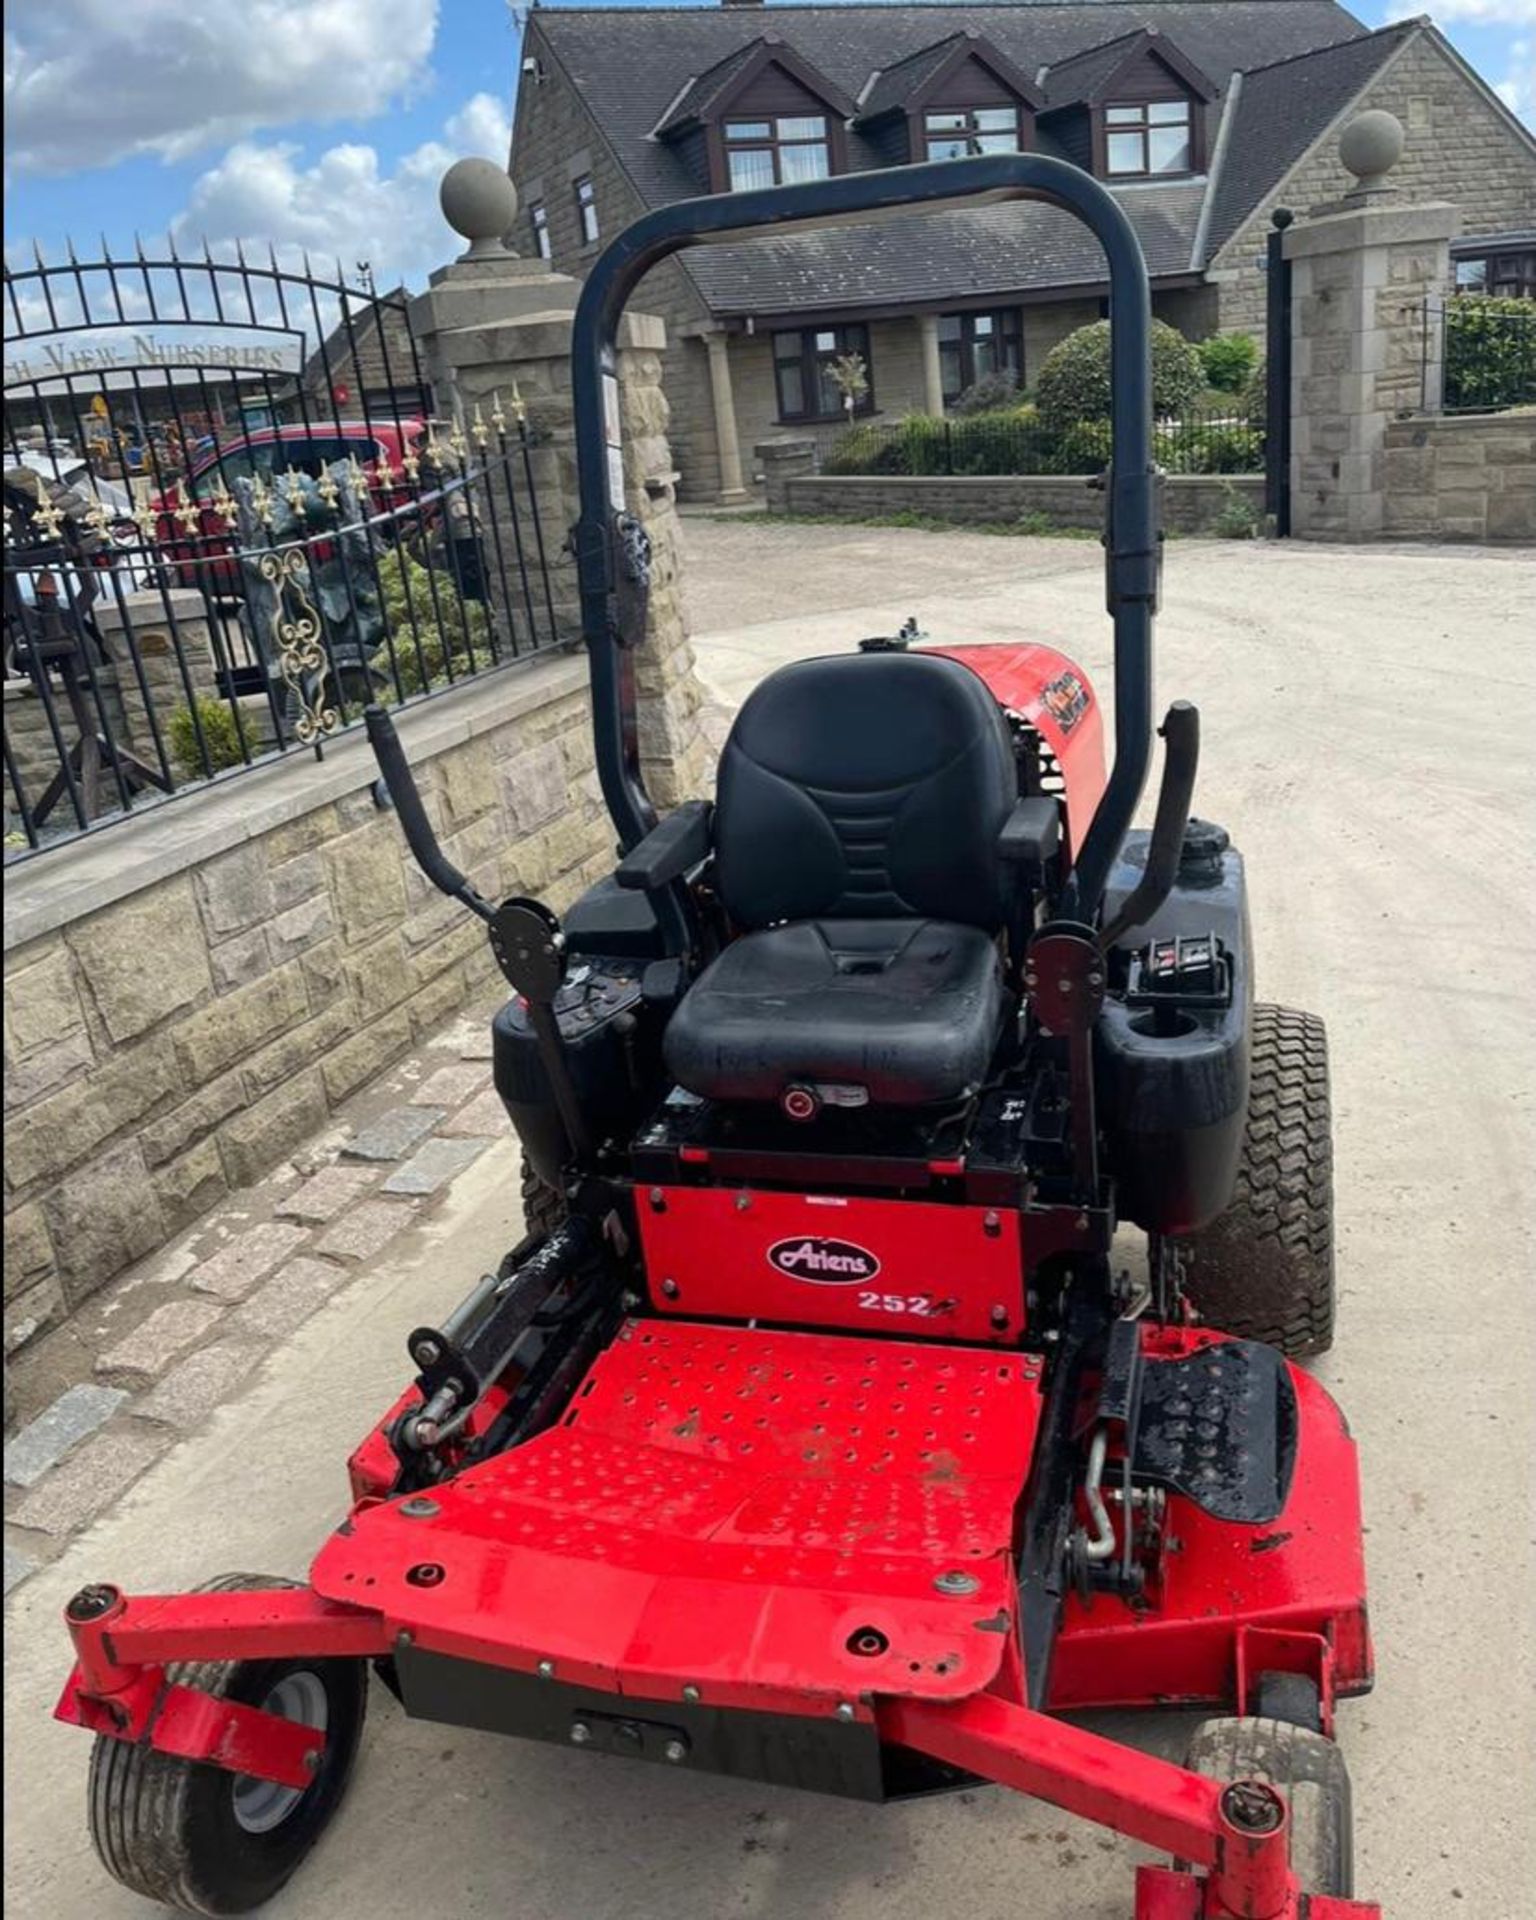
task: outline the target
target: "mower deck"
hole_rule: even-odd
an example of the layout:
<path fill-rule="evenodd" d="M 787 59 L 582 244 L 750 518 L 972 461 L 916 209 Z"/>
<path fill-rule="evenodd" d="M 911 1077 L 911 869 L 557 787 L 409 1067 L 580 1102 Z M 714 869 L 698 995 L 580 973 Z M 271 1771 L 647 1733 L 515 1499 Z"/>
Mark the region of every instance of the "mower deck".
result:
<path fill-rule="evenodd" d="M 1015 1509 L 1028 1470 L 1039 1412 L 1039 1361 L 1033 1356 L 713 1326 L 632 1321 L 596 1363 L 560 1425 L 419 1498 L 364 1509 L 320 1551 L 311 1573 L 316 1593 L 335 1601 L 380 1608 L 430 1648 L 524 1670 L 551 1665 L 562 1680 L 645 1696 L 691 1681 L 717 1704 L 827 1712 L 870 1688 L 933 1700 L 960 1698 L 989 1686 L 1004 1659 L 1014 1592 L 1009 1558 Z"/>

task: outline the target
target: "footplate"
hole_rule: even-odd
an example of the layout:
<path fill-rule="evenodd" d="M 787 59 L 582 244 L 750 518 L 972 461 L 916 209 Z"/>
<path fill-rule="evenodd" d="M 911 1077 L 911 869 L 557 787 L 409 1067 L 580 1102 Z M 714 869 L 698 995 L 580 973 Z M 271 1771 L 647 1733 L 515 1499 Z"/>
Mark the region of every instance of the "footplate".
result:
<path fill-rule="evenodd" d="M 1133 1473 L 1182 1494 L 1218 1520 L 1250 1524 L 1272 1522 L 1284 1509 L 1295 1467 L 1298 1422 L 1296 1396 L 1285 1361 L 1275 1349 L 1256 1342 L 1233 1340 L 1210 1345 L 1180 1360 L 1146 1358 L 1133 1456 Z"/>

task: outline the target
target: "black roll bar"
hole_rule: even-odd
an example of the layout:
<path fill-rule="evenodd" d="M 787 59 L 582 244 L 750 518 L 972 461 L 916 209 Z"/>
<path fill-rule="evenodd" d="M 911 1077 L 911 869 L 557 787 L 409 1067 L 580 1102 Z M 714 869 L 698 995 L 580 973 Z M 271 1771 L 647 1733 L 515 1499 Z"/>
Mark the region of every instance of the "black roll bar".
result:
<path fill-rule="evenodd" d="M 1111 293 L 1112 460 L 1107 486 L 1107 602 L 1115 628 L 1115 758 L 1109 781 L 1082 845 L 1060 907 L 1065 917 L 1091 922 L 1146 780 L 1152 736 L 1151 633 L 1160 573 L 1158 483 L 1152 459 L 1150 297 L 1145 264 L 1133 228 L 1115 199 L 1092 177 L 1067 162 L 1033 153 L 985 156 L 842 176 L 807 183 L 693 199 L 654 210 L 631 224 L 603 250 L 587 277 L 575 314 L 572 349 L 575 443 L 581 508 L 575 537 L 583 631 L 590 658 L 595 753 L 602 789 L 624 853 L 630 851 L 657 821 L 639 769 L 632 648 L 640 636 L 620 632 L 615 594 L 617 518 L 624 510 L 618 440 L 616 332 L 626 302 L 645 272 L 685 247 L 764 237 L 787 227 L 844 223 L 866 217 L 1025 198 L 1048 201 L 1075 215 L 1096 235 L 1106 255 Z"/>

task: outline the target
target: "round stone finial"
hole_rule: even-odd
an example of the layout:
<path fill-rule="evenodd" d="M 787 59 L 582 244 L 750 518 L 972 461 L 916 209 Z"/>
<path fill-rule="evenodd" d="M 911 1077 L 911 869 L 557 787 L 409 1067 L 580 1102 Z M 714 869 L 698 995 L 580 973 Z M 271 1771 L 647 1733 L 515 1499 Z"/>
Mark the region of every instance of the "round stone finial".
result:
<path fill-rule="evenodd" d="M 472 243 L 463 258 L 472 259 L 498 255 L 505 251 L 503 237 L 512 230 L 518 207 L 517 191 L 504 169 L 486 158 L 470 157 L 455 162 L 444 174 L 439 195 L 441 209 L 450 226 Z"/>
<path fill-rule="evenodd" d="M 1406 141 L 1403 126 L 1396 116 L 1385 110 L 1373 109 L 1356 116 L 1343 129 L 1338 142 L 1338 153 L 1343 166 L 1356 177 L 1358 190 L 1369 190 L 1380 186 L 1385 176 L 1401 157 Z"/>

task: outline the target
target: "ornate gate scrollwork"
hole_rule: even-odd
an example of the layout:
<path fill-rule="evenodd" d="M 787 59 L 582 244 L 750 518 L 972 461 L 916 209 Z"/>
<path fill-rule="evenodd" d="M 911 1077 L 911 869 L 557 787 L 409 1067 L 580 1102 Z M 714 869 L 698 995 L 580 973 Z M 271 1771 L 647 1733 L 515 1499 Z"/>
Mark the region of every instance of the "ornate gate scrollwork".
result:
<path fill-rule="evenodd" d="M 308 594 L 308 559 L 304 547 L 292 546 L 260 554 L 257 564 L 260 575 L 276 593 L 271 625 L 281 676 L 293 699 L 295 736 L 305 745 L 334 732 L 340 723 L 337 709 L 325 703 L 327 658 L 321 642 L 322 627 L 319 615 Z"/>

